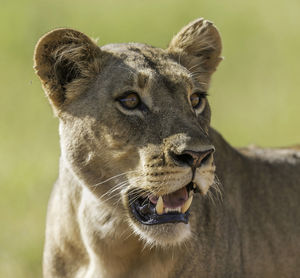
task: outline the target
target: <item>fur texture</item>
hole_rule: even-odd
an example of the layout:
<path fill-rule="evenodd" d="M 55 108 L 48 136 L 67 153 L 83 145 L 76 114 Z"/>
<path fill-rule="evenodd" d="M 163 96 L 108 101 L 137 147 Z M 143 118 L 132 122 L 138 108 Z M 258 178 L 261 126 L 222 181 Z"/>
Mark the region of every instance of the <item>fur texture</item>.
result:
<path fill-rule="evenodd" d="M 83 277 L 87 278 L 146 277 L 158 278 L 169 277 L 203 277 L 210 278 L 243 277 L 285 278 L 298 277 L 300 270 L 299 260 L 300 250 L 300 149 L 267 150 L 255 148 L 235 149 L 228 144 L 219 133 L 210 127 L 210 108 L 203 92 L 207 92 L 211 76 L 221 60 L 221 39 L 216 27 L 206 20 L 197 19 L 185 27 L 174 37 L 166 50 L 136 43 L 107 45 L 100 48 L 85 35 L 77 31 L 68 29 L 57 29 L 43 36 L 36 46 L 34 60 L 35 68 L 55 113 L 59 118 L 61 152 L 59 176 L 53 190 L 48 209 L 44 262 L 44 277 Z M 191 216 L 188 224 L 172 223 L 148 226 L 140 223 L 129 210 L 129 194 L 134 194 L 135 198 L 167 195 L 184 187 L 191 181 L 197 184 L 200 194 L 195 194 L 190 208 Z M 202 153 L 215 147 L 215 154 L 207 156 L 206 161 L 193 168 L 188 164 L 186 152 Z M 122 101 L 129 92 L 137 95 L 140 103 L 135 109 L 127 109 Z M 201 109 L 192 106 L 191 95 L 201 93 Z"/>

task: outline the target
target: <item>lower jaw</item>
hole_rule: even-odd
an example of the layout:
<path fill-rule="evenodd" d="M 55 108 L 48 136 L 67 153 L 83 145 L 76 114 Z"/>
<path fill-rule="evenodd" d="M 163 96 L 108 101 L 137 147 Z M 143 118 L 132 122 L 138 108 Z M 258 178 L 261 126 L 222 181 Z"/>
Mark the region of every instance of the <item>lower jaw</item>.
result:
<path fill-rule="evenodd" d="M 135 232 L 145 244 L 145 246 L 151 246 L 151 247 L 155 246 L 165 248 L 180 246 L 192 238 L 191 228 L 190 224 L 181 223 L 166 223 L 162 225 L 144 225 L 136 221 L 132 226 Z"/>

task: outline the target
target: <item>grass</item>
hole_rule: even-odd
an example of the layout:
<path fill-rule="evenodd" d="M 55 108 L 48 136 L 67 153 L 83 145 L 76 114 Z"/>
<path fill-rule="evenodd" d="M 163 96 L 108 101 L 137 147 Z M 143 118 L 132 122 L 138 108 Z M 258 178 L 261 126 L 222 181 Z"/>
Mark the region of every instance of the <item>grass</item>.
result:
<path fill-rule="evenodd" d="M 239 146 L 254 143 L 263 146 L 280 146 L 300 143 L 299 119 L 300 85 L 298 60 L 300 60 L 300 38 L 299 34 L 300 22 L 298 14 L 300 2 L 296 0 L 291 0 L 287 2 L 271 0 L 235 1 L 153 0 L 102 1 L 88 0 L 84 1 L 32 0 L 23 1 L 17 0 L 2 2 L 0 12 L 0 31 L 1 36 L 0 51 L 1 70 L 0 95 L 0 219 L 1 223 L 0 238 L 0 277 L 10 278 L 41 277 L 41 261 L 47 200 L 53 183 L 57 175 L 59 153 L 57 123 L 32 69 L 32 55 L 35 43 L 42 34 L 56 27 L 71 27 L 82 31 L 93 37 L 99 37 L 99 43 L 138 41 L 162 47 L 166 46 L 171 38 L 182 26 L 195 18 L 202 16 L 215 22 L 222 34 L 225 58 L 214 77 L 209 97 L 212 107 L 212 124 L 233 144 Z"/>

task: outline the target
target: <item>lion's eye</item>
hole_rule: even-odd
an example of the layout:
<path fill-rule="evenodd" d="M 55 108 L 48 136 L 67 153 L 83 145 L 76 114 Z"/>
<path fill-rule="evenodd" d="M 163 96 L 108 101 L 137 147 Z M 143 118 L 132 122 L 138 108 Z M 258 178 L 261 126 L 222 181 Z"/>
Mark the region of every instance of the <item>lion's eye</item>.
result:
<path fill-rule="evenodd" d="M 127 109 L 134 109 L 138 107 L 140 103 L 140 99 L 137 93 L 133 92 L 127 92 L 125 95 L 119 98 L 118 99 L 121 105 Z"/>
<path fill-rule="evenodd" d="M 193 93 L 190 97 L 190 101 L 193 108 L 194 109 L 203 109 L 205 107 L 206 99 L 207 98 L 205 98 L 207 94 L 203 92 L 195 92 L 197 93 Z"/>

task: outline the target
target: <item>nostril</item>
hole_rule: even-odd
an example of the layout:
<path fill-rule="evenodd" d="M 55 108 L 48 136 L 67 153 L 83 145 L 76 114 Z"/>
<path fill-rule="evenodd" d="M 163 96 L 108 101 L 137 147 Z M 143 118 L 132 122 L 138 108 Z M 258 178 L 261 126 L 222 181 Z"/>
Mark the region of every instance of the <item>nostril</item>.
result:
<path fill-rule="evenodd" d="M 214 149 L 210 149 L 212 150 L 208 150 L 206 154 L 205 152 L 202 157 L 202 158 L 199 159 L 199 165 L 198 167 L 203 165 L 206 164 L 206 163 L 211 157 L 214 151 Z"/>
<path fill-rule="evenodd" d="M 180 154 L 176 154 L 172 152 L 170 154 L 173 160 L 178 166 L 182 166 L 187 165 L 191 167 L 193 166 L 194 160 L 193 156 L 187 153 Z"/>
<path fill-rule="evenodd" d="M 170 151 L 170 155 L 177 166 L 189 166 L 195 168 L 199 167 L 207 163 L 210 159 L 214 151 L 214 148 L 209 148 L 209 149 L 202 151 L 194 151 L 186 150 L 184 151 L 180 154 L 176 154 Z"/>

